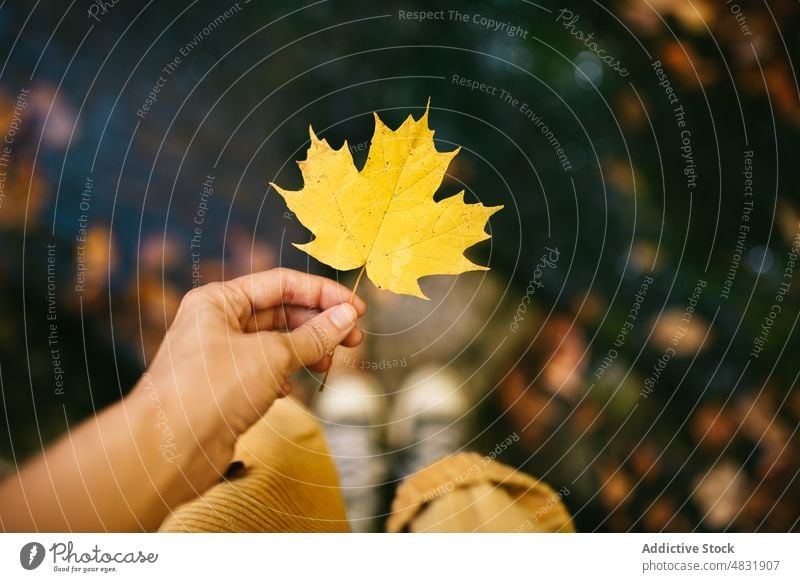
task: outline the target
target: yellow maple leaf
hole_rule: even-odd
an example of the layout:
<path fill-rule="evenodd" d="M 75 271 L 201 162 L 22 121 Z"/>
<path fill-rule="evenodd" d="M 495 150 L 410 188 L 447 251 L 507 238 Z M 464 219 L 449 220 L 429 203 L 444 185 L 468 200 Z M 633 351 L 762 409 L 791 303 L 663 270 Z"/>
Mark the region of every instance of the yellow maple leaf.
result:
<path fill-rule="evenodd" d="M 374 113 L 375 127 L 367 160 L 360 172 L 355 166 L 346 140 L 338 150 L 331 147 L 325 139 L 320 140 L 309 126 L 311 141 L 306 160 L 298 162 L 304 181 L 304 187 L 297 191 L 286 190 L 272 183 L 302 224 L 316 236 L 310 243 L 294 245 L 320 261 L 339 270 L 349 270 L 365 266 L 369 278 L 377 287 L 426 299 L 417 282 L 420 277 L 488 269 L 471 261 L 462 254 L 467 248 L 489 238 L 485 226 L 489 217 L 503 207 L 464 203 L 464 191 L 437 202 L 433 198 L 451 161 L 461 148 L 448 152 L 437 152 L 433 139 L 434 132 L 428 127 L 428 107 L 418 121 L 410 115 L 397 130 L 392 130 Z"/>

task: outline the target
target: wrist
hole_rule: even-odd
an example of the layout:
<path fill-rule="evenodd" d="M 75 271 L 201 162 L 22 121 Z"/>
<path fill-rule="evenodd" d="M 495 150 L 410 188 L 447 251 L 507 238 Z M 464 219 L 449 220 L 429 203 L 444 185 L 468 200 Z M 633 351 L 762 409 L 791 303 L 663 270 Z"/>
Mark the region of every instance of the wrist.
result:
<path fill-rule="evenodd" d="M 176 399 L 171 391 L 157 385 L 154 376 L 146 372 L 125 400 L 135 419 L 133 430 L 142 459 L 163 503 L 172 508 L 202 493 L 217 482 L 221 473 L 227 466 L 233 451 L 234 439 L 228 444 L 224 437 L 226 431 L 218 429 L 207 431 L 203 430 L 203 426 L 213 426 L 213 422 L 194 422 L 190 425 L 186 417 L 197 418 L 188 408 L 195 406 L 193 402 L 182 403 Z"/>
<path fill-rule="evenodd" d="M 146 373 L 139 383 L 123 401 L 125 413 L 129 420 L 136 453 L 139 457 L 144 471 L 143 480 L 154 490 L 156 498 L 165 511 L 174 507 L 191 497 L 191 488 L 188 483 L 182 466 L 188 455 L 179 440 L 180 436 L 175 430 L 162 401 Z"/>

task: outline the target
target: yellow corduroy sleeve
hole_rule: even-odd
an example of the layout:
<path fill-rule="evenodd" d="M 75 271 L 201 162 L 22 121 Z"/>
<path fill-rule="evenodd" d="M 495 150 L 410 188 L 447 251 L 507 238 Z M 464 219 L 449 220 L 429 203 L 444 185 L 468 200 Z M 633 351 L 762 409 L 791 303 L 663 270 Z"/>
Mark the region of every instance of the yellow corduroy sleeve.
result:
<path fill-rule="evenodd" d="M 284 399 L 276 402 L 265 416 L 243 435 L 236 449 L 234 460 L 242 463 L 240 469 L 200 497 L 177 508 L 161 525 L 160 532 L 350 532 L 335 468 L 329 454 L 322 430 L 309 411 L 293 399 Z"/>

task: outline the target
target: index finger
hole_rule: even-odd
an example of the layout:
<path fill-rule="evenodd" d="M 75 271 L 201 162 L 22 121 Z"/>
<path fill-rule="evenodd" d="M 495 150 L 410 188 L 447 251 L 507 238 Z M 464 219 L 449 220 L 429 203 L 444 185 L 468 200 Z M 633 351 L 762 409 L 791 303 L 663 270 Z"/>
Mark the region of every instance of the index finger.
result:
<path fill-rule="evenodd" d="M 236 278 L 224 283 L 240 290 L 249 299 L 252 310 L 257 311 L 282 305 L 296 305 L 314 309 L 324 310 L 337 304 L 349 302 L 353 292 L 346 287 L 327 278 L 286 268 L 278 268 L 270 270 L 258 272 Z M 351 301 L 360 317 L 366 312 L 366 303 L 356 294 Z"/>

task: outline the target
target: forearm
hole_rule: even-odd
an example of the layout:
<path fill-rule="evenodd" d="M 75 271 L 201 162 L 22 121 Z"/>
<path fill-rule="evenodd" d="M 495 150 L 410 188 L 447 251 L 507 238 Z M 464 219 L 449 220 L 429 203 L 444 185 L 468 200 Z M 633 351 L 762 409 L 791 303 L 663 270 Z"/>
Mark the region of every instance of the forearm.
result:
<path fill-rule="evenodd" d="M 230 463 L 238 437 L 252 426 L 286 390 L 287 379 L 303 366 L 330 365 L 329 353 L 336 344 L 357 345 L 364 335 L 355 328 L 357 317 L 367 309 L 362 300 L 347 289 L 328 280 L 288 270 L 276 269 L 198 288 L 186 295 L 162 346 L 137 387 L 126 398 L 74 430 L 0 486 L 0 528 L 9 531 L 136 531 L 156 529 L 171 509 L 200 494 L 217 483 Z"/>
<path fill-rule="evenodd" d="M 19 472 L 0 485 L 0 522 L 5 531 L 131 531 L 156 529 L 173 505 L 185 498 L 185 482 L 178 467 L 169 461 L 159 448 L 153 412 L 142 398 L 136 397 L 115 404 L 71 431 L 43 454 L 26 464 Z"/>

